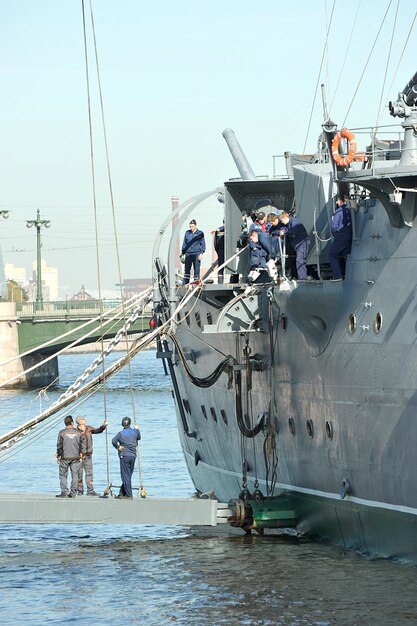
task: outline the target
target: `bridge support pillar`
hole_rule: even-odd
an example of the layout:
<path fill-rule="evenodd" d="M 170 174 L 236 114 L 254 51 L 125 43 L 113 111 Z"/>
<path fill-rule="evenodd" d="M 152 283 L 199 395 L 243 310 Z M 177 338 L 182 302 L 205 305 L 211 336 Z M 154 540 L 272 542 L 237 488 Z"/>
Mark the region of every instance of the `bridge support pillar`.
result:
<path fill-rule="evenodd" d="M 16 358 L 12 361 L 0 367 L 0 385 L 17 376 L 16 379 L 5 387 L 23 387 L 40 388 L 48 385 L 58 378 L 59 373 L 58 366 L 58 357 L 55 357 L 45 364 L 37 368 L 25 375 L 23 371 L 41 362 L 46 357 L 40 353 L 34 352 L 22 358 Z M 0 362 L 4 362 L 19 355 L 19 350 L 18 329 L 17 324 L 20 323 L 16 315 L 16 304 L 11 302 L 0 302 Z"/>
<path fill-rule="evenodd" d="M 16 304 L 11 302 L 0 302 L 0 363 L 19 355 L 19 349 L 16 311 Z M 0 384 L 20 374 L 22 375 L 17 378 L 8 386 L 13 387 L 18 387 L 27 386 L 26 378 L 23 374 L 23 367 L 21 359 L 18 358 L 10 362 L 0 368 Z"/>
<path fill-rule="evenodd" d="M 49 361 L 26 374 L 26 383 L 29 388 L 41 388 L 50 385 L 53 381 L 57 382 L 59 376 L 58 357 L 56 356 Z M 33 366 L 36 365 L 45 359 L 45 355 L 36 352 L 32 352 L 21 359 L 24 370 L 28 369 Z"/>

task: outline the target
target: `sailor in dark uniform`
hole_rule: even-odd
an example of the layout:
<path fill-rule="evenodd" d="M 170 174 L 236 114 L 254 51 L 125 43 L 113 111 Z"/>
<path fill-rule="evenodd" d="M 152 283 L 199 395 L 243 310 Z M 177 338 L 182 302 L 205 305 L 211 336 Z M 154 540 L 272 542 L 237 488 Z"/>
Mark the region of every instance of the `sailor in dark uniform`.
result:
<path fill-rule="evenodd" d="M 190 282 L 191 267 L 193 266 L 194 275 L 193 280 L 198 282 L 200 275 L 200 267 L 202 256 L 206 249 L 204 234 L 202 231 L 197 229 L 196 220 L 192 219 L 189 224 L 189 230 L 186 231 L 182 246 L 181 253 L 185 258 L 184 277 L 183 282 L 184 286 Z"/>
<path fill-rule="evenodd" d="M 328 256 L 333 276 L 332 280 L 341 280 L 345 277 L 346 261 L 347 255 L 351 253 L 352 237 L 352 218 L 350 209 L 346 205 L 346 198 L 345 194 L 338 194 L 336 202 L 336 207 L 332 219 L 331 229 L 333 237 L 333 240 L 330 246 Z"/>
<path fill-rule="evenodd" d="M 306 263 L 309 245 L 308 234 L 303 224 L 296 217 L 290 217 L 287 212 L 283 212 L 279 217 L 282 227 L 280 231 L 280 236 L 285 236 L 295 253 L 296 257 L 296 272 L 298 280 L 307 280 L 307 272 Z"/>
<path fill-rule="evenodd" d="M 137 452 L 137 443 L 141 438 L 140 431 L 136 428 L 131 428 L 131 419 L 125 416 L 122 420 L 123 430 L 118 433 L 112 440 L 112 445 L 117 449 L 119 456 L 120 466 L 122 485 L 118 496 L 115 496 L 120 499 L 131 499 L 133 496 L 132 492 L 131 479 L 133 474 Z"/>

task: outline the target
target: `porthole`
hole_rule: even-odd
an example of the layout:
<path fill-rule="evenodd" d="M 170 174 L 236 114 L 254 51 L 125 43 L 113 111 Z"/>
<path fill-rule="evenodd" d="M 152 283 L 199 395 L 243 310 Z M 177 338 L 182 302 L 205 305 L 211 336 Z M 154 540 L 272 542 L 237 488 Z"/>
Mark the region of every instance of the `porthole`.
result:
<path fill-rule="evenodd" d="M 331 440 L 333 439 L 333 426 L 331 422 L 327 421 L 326 420 L 325 427 L 327 437 Z"/>
<path fill-rule="evenodd" d="M 207 323 L 208 325 L 212 325 L 213 321 L 211 312 L 207 312 Z"/>
<path fill-rule="evenodd" d="M 223 420 L 226 425 L 228 424 L 227 416 L 225 410 L 223 409 L 221 409 L 220 414 L 221 412 L 221 416 Z"/>
<path fill-rule="evenodd" d="M 287 327 L 287 317 L 283 314 L 281 314 L 280 321 L 281 327 L 283 331 L 285 331 Z"/>
<path fill-rule="evenodd" d="M 375 334 L 379 334 L 381 330 L 382 326 L 382 314 L 379 312 L 378 312 L 374 321 L 373 327 L 374 329 Z"/>
<path fill-rule="evenodd" d="M 217 417 L 216 412 L 214 407 L 210 407 L 210 411 L 213 419 L 217 424 Z"/>
<path fill-rule="evenodd" d="M 354 333 L 356 329 L 357 323 L 356 315 L 352 314 L 349 315 L 348 324 L 348 330 L 350 334 L 353 334 Z"/>
<path fill-rule="evenodd" d="M 288 420 L 289 429 L 292 435 L 295 436 L 295 423 L 293 418 L 291 416 Z"/>
<path fill-rule="evenodd" d="M 207 418 L 208 420 L 207 415 L 206 409 L 204 405 L 201 405 L 201 409 L 204 417 L 207 421 Z"/>
<path fill-rule="evenodd" d="M 187 399 L 183 399 L 183 405 L 186 412 L 191 415 L 191 412 L 190 405 Z"/>
<path fill-rule="evenodd" d="M 184 311 L 184 317 L 188 326 L 190 326 L 191 323 L 189 313 L 188 311 Z"/>
<path fill-rule="evenodd" d="M 309 418 L 306 422 L 306 424 L 307 432 L 310 438 L 313 438 L 314 434 L 314 430 L 313 421 L 310 419 Z"/>
<path fill-rule="evenodd" d="M 202 329 L 200 328 L 202 327 L 200 314 L 197 311 L 195 314 L 195 320 L 198 327 L 198 328 Z"/>

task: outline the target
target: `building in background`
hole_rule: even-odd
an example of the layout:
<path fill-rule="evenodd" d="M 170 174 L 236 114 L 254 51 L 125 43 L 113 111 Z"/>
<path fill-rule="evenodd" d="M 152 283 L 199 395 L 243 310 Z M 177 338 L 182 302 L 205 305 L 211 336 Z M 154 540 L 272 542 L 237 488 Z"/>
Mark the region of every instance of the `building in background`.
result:
<path fill-rule="evenodd" d="M 27 276 L 26 269 L 22 267 L 17 267 L 13 265 L 15 264 L 10 263 L 6 263 L 4 267 L 5 280 L 12 280 L 19 284 L 19 285 L 23 287 L 27 284 Z"/>
<path fill-rule="evenodd" d="M 44 300 L 49 301 L 54 301 L 58 299 L 58 269 L 54 267 L 47 266 L 46 261 L 42 259 L 41 262 L 42 290 Z M 32 274 L 33 280 L 36 284 L 37 274 L 37 262 L 33 260 L 32 265 Z"/>
<path fill-rule="evenodd" d="M 11 263 L 6 263 L 4 267 L 5 279 L 14 281 L 26 290 L 29 301 L 35 301 L 37 293 L 37 262 L 33 260 L 32 267 L 32 278 L 28 281 L 27 276 L 26 268 L 22 267 L 17 267 Z M 48 266 L 45 260 L 41 260 L 42 291 L 42 296 L 44 301 L 53 301 L 58 299 L 58 268 Z"/>
<path fill-rule="evenodd" d="M 72 297 L 68 298 L 69 301 L 84 301 L 95 300 L 95 299 L 91 294 L 86 291 L 84 286 L 82 283 L 80 291 L 72 296 Z"/>
<path fill-rule="evenodd" d="M 124 279 L 122 286 L 123 288 L 123 298 L 128 299 L 142 292 L 152 285 L 152 278 L 133 278 L 131 279 Z M 115 285 L 119 287 L 121 285 Z"/>

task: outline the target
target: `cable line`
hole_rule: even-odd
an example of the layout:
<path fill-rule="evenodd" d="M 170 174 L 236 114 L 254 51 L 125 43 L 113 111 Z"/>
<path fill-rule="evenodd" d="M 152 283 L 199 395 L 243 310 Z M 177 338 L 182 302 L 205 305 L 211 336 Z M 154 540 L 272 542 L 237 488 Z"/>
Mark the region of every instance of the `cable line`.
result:
<path fill-rule="evenodd" d="M 375 133 L 377 130 L 382 106 L 383 98 L 383 94 L 386 81 L 387 74 L 390 60 L 393 42 L 397 20 L 399 8 L 400 0 L 397 0 L 397 6 L 393 26 L 391 37 L 390 44 L 388 52 L 387 59 L 384 76 L 382 85 L 379 105 L 377 117 L 375 127 Z"/>
<path fill-rule="evenodd" d="M 318 88 L 320 82 L 320 78 L 323 65 L 327 48 L 328 37 L 330 30 L 332 22 L 336 1 L 334 0 L 329 23 L 326 34 L 325 44 L 324 47 L 320 66 L 317 79 L 310 115 L 307 130 L 303 149 L 303 153 L 305 153 L 310 128 L 316 100 Z"/>
<path fill-rule="evenodd" d="M 345 126 L 346 120 L 350 111 L 357 94 L 359 88 L 368 65 L 374 49 L 380 34 L 387 15 L 392 2 L 392 0 L 389 0 L 389 2 L 383 18 L 380 26 L 369 54 L 363 70 L 354 93 L 351 101 L 345 116 L 342 126 L 342 128 Z"/>
<path fill-rule="evenodd" d="M 118 275 L 121 297 L 123 314 L 125 315 L 124 306 L 123 281 L 122 277 L 118 237 L 116 221 L 115 206 L 111 171 L 108 144 L 104 110 L 104 106 L 99 63 L 97 43 L 95 29 L 92 0 L 90 0 L 90 13 L 94 46 L 97 80 L 99 92 L 101 116 L 103 134 L 105 151 L 109 192 L 111 202 L 113 230 L 115 245 Z M 131 362 L 128 360 L 128 366 L 130 390 L 134 426 L 137 427 L 137 422 Z M 142 478 L 139 449 L 138 447 L 138 467 L 140 483 L 140 490 L 141 496 L 144 492 Z M 126 332 L 125 341 L 128 350 L 128 336 Z M 107 455 L 108 453 L 108 445 L 107 447 Z"/>

